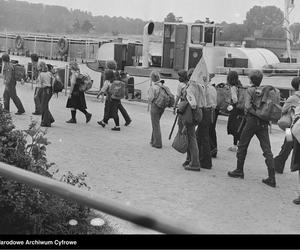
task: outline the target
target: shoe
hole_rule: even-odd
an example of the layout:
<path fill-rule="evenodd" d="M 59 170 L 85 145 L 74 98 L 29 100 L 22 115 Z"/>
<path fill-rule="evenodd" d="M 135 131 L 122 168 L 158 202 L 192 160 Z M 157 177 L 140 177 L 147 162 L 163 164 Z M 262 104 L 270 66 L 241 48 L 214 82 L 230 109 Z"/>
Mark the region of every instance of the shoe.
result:
<path fill-rule="evenodd" d="M 16 115 L 21 115 L 25 113 L 25 111 L 23 112 L 18 112 L 14 114 Z"/>
<path fill-rule="evenodd" d="M 267 179 L 263 179 L 262 182 L 267 185 L 275 188 L 276 187 L 276 183 L 275 178 L 272 178 L 268 177 Z"/>
<path fill-rule="evenodd" d="M 233 178 L 239 178 L 244 179 L 244 174 L 242 170 L 236 169 L 232 171 L 230 171 L 228 172 L 228 176 L 232 177 Z"/>
<path fill-rule="evenodd" d="M 228 150 L 229 151 L 233 152 L 237 152 L 237 146 L 231 146 L 233 147 L 229 147 Z"/>
<path fill-rule="evenodd" d="M 188 166 L 190 163 L 190 161 L 186 161 L 181 165 L 184 167 Z"/>
<path fill-rule="evenodd" d="M 42 124 L 39 126 L 44 127 L 51 127 L 50 123 L 49 125 Z"/>
<path fill-rule="evenodd" d="M 74 119 L 70 119 L 71 120 L 67 121 L 65 122 L 71 124 L 76 124 L 78 122 Z"/>
<path fill-rule="evenodd" d="M 300 205 L 300 195 L 298 198 L 293 200 L 293 203 L 297 205 Z"/>
<path fill-rule="evenodd" d="M 36 115 L 40 115 L 42 114 L 38 112 L 34 112 L 31 114 Z"/>
<path fill-rule="evenodd" d="M 188 165 L 184 167 L 186 169 L 184 170 L 193 171 L 198 171 L 199 173 L 200 169 L 200 166 L 199 168 L 197 167 L 192 167 L 189 165 Z"/>
<path fill-rule="evenodd" d="M 151 143 L 152 147 L 159 149 L 163 148 L 161 147 L 163 146 L 156 146 L 152 144 Z"/>
<path fill-rule="evenodd" d="M 204 166 L 206 167 L 202 166 L 201 167 L 201 168 L 206 169 L 212 169 L 212 166 L 208 167 Z"/>
<path fill-rule="evenodd" d="M 97 123 L 104 128 L 105 128 L 106 124 L 102 121 L 98 121 Z"/>
<path fill-rule="evenodd" d="M 120 131 L 121 130 L 120 127 L 115 127 L 110 130 L 114 131 Z"/>
<path fill-rule="evenodd" d="M 86 119 L 86 123 L 87 123 L 91 120 L 92 114 L 88 113 L 87 112 Z"/>
<path fill-rule="evenodd" d="M 129 126 L 131 124 L 132 120 L 130 120 L 126 122 L 125 125 L 125 126 Z"/>

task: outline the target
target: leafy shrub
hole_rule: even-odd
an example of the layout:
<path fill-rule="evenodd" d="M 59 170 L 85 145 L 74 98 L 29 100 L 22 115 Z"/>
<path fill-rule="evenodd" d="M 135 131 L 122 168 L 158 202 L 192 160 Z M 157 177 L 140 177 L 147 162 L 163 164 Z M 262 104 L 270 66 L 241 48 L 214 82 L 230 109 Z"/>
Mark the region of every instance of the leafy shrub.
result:
<path fill-rule="evenodd" d="M 7 178 L 0 177 L 0 234 L 77 234 L 100 233 L 109 233 L 113 230 L 107 225 L 98 230 L 93 227 L 89 224 L 89 220 L 93 215 L 91 210 L 87 207 L 78 204 L 72 201 L 63 199 L 55 195 L 41 191 L 40 190 Z M 3 110 L 1 103 L 0 106 L 0 161 L 53 179 L 58 170 L 51 174 L 50 169 L 55 163 L 48 163 L 46 156 L 46 146 L 50 143 L 45 137 L 46 131 L 41 130 L 36 121 L 32 121 L 28 129 L 23 131 L 15 130 L 10 114 Z M 84 173 L 77 175 L 69 172 L 61 177 L 62 181 L 77 187 L 90 189 L 85 182 L 86 175 Z M 74 227 L 69 224 L 69 220 L 75 220 L 79 223 Z"/>

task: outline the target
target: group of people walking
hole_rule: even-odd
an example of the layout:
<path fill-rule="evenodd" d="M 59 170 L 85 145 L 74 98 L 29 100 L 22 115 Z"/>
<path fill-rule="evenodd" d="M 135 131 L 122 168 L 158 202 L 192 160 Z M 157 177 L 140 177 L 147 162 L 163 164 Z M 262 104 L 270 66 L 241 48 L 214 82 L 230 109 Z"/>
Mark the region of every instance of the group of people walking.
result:
<path fill-rule="evenodd" d="M 233 146 L 229 148 L 229 151 L 236 152 L 237 161 L 235 170 L 228 172 L 228 176 L 234 178 L 244 178 L 244 166 L 249 145 L 254 135 L 258 138 L 267 167 L 268 176 L 262 182 L 271 187 L 276 187 L 276 181 L 275 172 L 279 173 L 283 173 L 284 166 L 287 159 L 292 150 L 291 171 L 299 171 L 299 183 L 300 181 L 300 145 L 295 137 L 290 141 L 285 140 L 280 153 L 277 157 L 273 158 L 270 141 L 269 132 L 269 128 L 270 122 L 262 119 L 257 115 L 254 100 L 256 97 L 256 91 L 259 87 L 263 79 L 263 75 L 261 71 L 257 70 L 252 70 L 249 75 L 250 86 L 246 89 L 244 97 L 244 108 L 242 109 L 238 106 L 239 96 L 239 90 L 242 86 L 239 80 L 237 72 L 231 71 L 227 76 L 227 84 L 230 88 L 231 98 L 228 108 L 229 114 L 227 126 L 227 133 L 233 136 Z M 210 90 L 209 94 L 203 94 L 203 90 L 207 88 L 211 85 L 210 80 L 213 76 L 198 69 L 202 65 L 205 69 L 205 61 L 200 61 L 195 69 L 183 70 L 178 71 L 179 81 L 174 108 L 174 114 L 179 113 L 178 123 L 178 133 L 185 133 L 187 140 L 187 147 L 186 160 L 182 165 L 185 170 L 198 171 L 202 168 L 208 169 L 212 169 L 212 157 L 216 157 L 217 150 L 216 122 L 220 110 L 218 110 L 215 99 L 217 94 Z M 149 100 L 151 108 L 151 117 L 152 127 L 151 146 L 157 148 L 162 148 L 161 132 L 159 123 L 164 110 L 159 108 L 155 104 L 155 98 L 158 98 L 160 86 L 162 85 L 158 71 L 153 71 L 150 76 Z M 291 83 L 295 93 L 287 99 L 283 107 L 282 116 L 290 109 L 300 105 L 300 77 L 295 77 Z M 202 118 L 200 123 L 196 124 L 186 124 L 184 121 L 184 115 L 178 112 L 184 104 L 187 101 L 193 111 L 199 108 L 202 110 Z M 293 201 L 296 204 L 300 204 L 300 188 L 299 190 L 299 197 Z"/>
<path fill-rule="evenodd" d="M 49 103 L 53 93 L 53 85 L 56 79 L 51 66 L 42 61 L 39 61 L 38 55 L 32 53 L 31 58 L 32 67 L 31 68 L 31 78 L 35 84 L 34 99 L 35 111 L 31 114 L 41 116 L 40 127 L 50 127 L 55 121 L 49 109 Z M 97 123 L 103 127 L 107 124 L 109 119 L 113 118 L 116 126 L 111 130 L 120 131 L 118 112 L 120 110 L 126 122 L 124 126 L 128 126 L 132 121 L 126 110 L 121 103 L 121 99 L 114 99 L 114 97 L 110 91 L 110 86 L 116 79 L 121 80 L 116 69 L 116 63 L 109 62 L 107 66 L 113 65 L 114 69 L 107 68 L 105 71 L 105 83 L 98 96 L 101 94 L 103 100 L 103 96 L 106 95 L 105 107 L 103 120 Z M 79 65 L 75 62 L 69 62 L 70 74 L 70 84 L 71 82 L 66 108 L 69 108 L 71 112 L 71 118 L 65 122 L 73 125 L 77 123 L 76 114 L 78 110 L 84 114 L 86 119 L 86 123 L 89 123 L 93 115 L 87 111 L 87 108 L 84 91 L 82 91 L 80 87 L 82 82 L 79 76 L 80 72 Z M 16 86 L 17 82 L 15 78 L 14 65 L 10 62 L 10 58 L 8 54 L 2 54 L 4 82 L 5 89 L 3 94 L 4 109 L 9 112 L 10 110 L 10 99 L 12 99 L 18 110 L 17 115 L 21 115 L 25 113 L 25 110 L 20 99 L 17 95 L 16 90 Z M 26 80 L 22 79 L 22 83 Z"/>
<path fill-rule="evenodd" d="M 203 57 L 196 67 L 188 70 L 182 70 L 178 71 L 179 81 L 174 107 L 174 114 L 178 113 L 178 133 L 186 134 L 187 142 L 186 159 L 182 166 L 189 171 L 199 171 L 203 168 L 212 169 L 212 158 L 216 157 L 218 149 L 217 142 L 216 124 L 219 113 L 217 105 L 217 92 L 211 83 L 212 75 L 208 74 Z M 264 120 L 257 116 L 256 109 L 253 104 L 257 89 L 263 80 L 263 73 L 258 70 L 252 70 L 249 75 L 250 87 L 246 89 L 244 108 L 242 109 L 237 105 L 239 98 L 238 91 L 242 86 L 235 71 L 231 71 L 227 76 L 227 84 L 230 88 L 231 95 L 227 132 L 233 136 L 233 146 L 228 149 L 236 153 L 237 160 L 235 169 L 228 172 L 228 176 L 234 178 L 244 178 L 244 168 L 248 147 L 254 135 L 258 138 L 267 167 L 268 175 L 262 182 L 270 187 L 276 187 L 276 181 L 275 172 L 279 174 L 283 173 L 286 160 L 292 151 L 291 171 L 299 171 L 299 182 L 300 180 L 300 144 L 294 137 L 292 141 L 285 140 L 279 155 L 274 158 L 271 149 L 269 133 L 269 122 Z M 119 110 L 125 119 L 125 127 L 133 122 L 120 101 L 124 96 L 124 83 L 117 69 L 116 63 L 109 62 L 104 73 L 104 84 L 99 93 L 102 103 L 106 94 L 103 119 L 97 122 L 103 129 L 108 123 L 109 119 L 113 119 L 115 123 L 114 131 L 120 131 Z M 55 121 L 49 109 L 49 102 L 53 94 L 53 84 L 55 80 L 52 70 L 45 62 L 38 62 L 38 55 L 32 55 L 32 79 L 37 83 L 34 96 L 35 110 L 33 115 L 41 115 L 41 127 L 50 127 Z M 152 130 L 150 142 L 151 146 L 158 149 L 162 148 L 162 138 L 160 126 L 160 120 L 166 108 L 157 105 L 157 97 L 167 95 L 161 92 L 164 87 L 164 83 L 158 71 L 153 71 L 150 75 L 150 87 L 148 93 Z M 86 119 L 86 123 L 90 122 L 92 114 L 88 112 L 84 92 L 80 88 L 81 82 L 79 77 L 80 71 L 77 62 L 71 62 L 69 66 L 71 71 L 70 78 L 71 85 L 66 107 L 71 110 L 71 119 L 65 122 L 73 124 L 77 123 L 76 116 L 77 109 L 83 113 Z M 14 67 L 10 62 L 9 54 L 2 54 L 4 82 L 5 89 L 3 95 L 4 109 L 9 112 L 11 98 L 18 109 L 16 116 L 26 112 L 16 92 L 16 80 L 14 76 Z M 300 105 L 300 77 L 296 77 L 290 82 L 295 92 L 284 104 L 282 114 L 287 114 L 291 109 Z M 192 122 L 188 123 L 186 114 L 189 109 Z M 300 204 L 300 189 L 298 198 L 294 200 L 294 204 Z M 185 106 L 184 112 L 179 111 Z M 202 119 L 196 119 L 197 114 Z"/>

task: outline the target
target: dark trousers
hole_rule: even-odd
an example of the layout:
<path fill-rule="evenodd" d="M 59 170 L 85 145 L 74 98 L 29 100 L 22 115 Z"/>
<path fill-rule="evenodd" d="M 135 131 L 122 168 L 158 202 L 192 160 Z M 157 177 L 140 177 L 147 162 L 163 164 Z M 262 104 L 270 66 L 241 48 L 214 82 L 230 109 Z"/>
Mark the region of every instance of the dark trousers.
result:
<path fill-rule="evenodd" d="M 107 99 L 105 103 L 104 116 L 103 122 L 107 124 L 109 119 L 112 118 L 113 118 L 116 126 L 119 126 L 119 121 L 118 110 L 121 103 L 120 100 L 114 99 Z"/>
<path fill-rule="evenodd" d="M 194 125 L 188 125 L 190 126 L 186 126 L 187 130 L 188 146 L 187 152 L 187 156 L 186 161 L 191 162 L 188 164 L 192 167 L 196 168 L 200 168 L 199 156 L 199 152 L 197 142 L 196 136 L 195 127 Z"/>
<path fill-rule="evenodd" d="M 237 157 L 237 169 L 243 170 L 248 147 L 253 136 L 256 135 L 260 143 L 263 153 L 264 158 L 265 156 L 265 162 L 269 170 L 274 171 L 274 162 L 273 155 L 271 149 L 269 134 L 268 127 L 268 123 L 252 115 L 248 114 L 246 119 L 246 123 L 242 133 L 238 144 Z"/>
<path fill-rule="evenodd" d="M 196 133 L 197 137 L 197 141 L 199 152 L 199 158 L 201 167 L 206 168 L 212 168 L 211 151 L 210 146 L 209 129 L 212 122 L 212 117 L 213 111 L 212 109 L 202 108 L 203 116 L 201 123 L 198 126 Z"/>
<path fill-rule="evenodd" d="M 42 103 L 41 105 L 42 101 L 43 89 L 38 87 L 37 88 L 36 86 L 34 95 L 35 111 L 37 113 L 41 113 L 42 111 Z"/>
<path fill-rule="evenodd" d="M 210 125 L 209 129 L 209 133 L 210 147 L 211 153 L 212 155 L 216 155 L 218 151 L 217 142 L 216 127 L 217 121 L 219 114 L 219 110 L 216 109 L 212 112 L 214 112 L 213 117 L 214 118 L 212 123 Z"/>
<path fill-rule="evenodd" d="M 10 109 L 10 99 L 12 99 L 14 103 L 17 108 L 19 113 L 24 113 L 25 111 L 25 110 L 23 106 L 21 101 L 17 95 L 16 90 L 16 83 L 12 84 L 10 84 L 7 88 L 6 86 L 3 95 L 4 109 L 8 111 L 9 113 Z"/>
<path fill-rule="evenodd" d="M 299 171 L 299 177 L 300 175 L 300 144 L 294 136 L 293 143 L 293 152 L 291 162 L 291 170 L 292 172 Z"/>
<path fill-rule="evenodd" d="M 54 122 L 54 119 L 49 109 L 49 102 L 52 96 L 52 89 L 49 87 L 43 87 L 45 88 L 41 88 L 42 97 L 41 100 L 41 113 L 42 115 L 41 120 L 41 124 L 44 125 L 52 125 L 50 124 Z"/>
<path fill-rule="evenodd" d="M 160 125 L 160 121 L 161 117 L 164 112 L 164 109 L 158 107 L 154 104 L 152 102 L 151 106 L 151 110 L 150 113 L 151 117 L 152 129 L 151 143 L 153 147 L 156 147 L 161 148 L 162 146 L 162 139 Z"/>
<path fill-rule="evenodd" d="M 126 123 L 128 123 L 132 120 L 131 119 L 126 110 L 123 106 L 121 102 L 120 101 L 119 110 L 121 113 Z"/>
<path fill-rule="evenodd" d="M 293 141 L 291 142 L 289 142 L 285 139 L 283 144 L 281 148 L 281 150 L 278 155 L 274 158 L 274 163 L 275 169 L 276 169 L 281 172 L 284 170 L 285 164 L 290 154 L 293 149 Z"/>

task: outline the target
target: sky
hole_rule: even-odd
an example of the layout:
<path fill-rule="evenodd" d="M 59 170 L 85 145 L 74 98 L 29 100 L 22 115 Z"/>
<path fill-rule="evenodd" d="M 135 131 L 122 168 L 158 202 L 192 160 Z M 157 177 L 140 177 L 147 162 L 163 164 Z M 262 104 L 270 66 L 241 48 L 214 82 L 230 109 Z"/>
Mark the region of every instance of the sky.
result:
<path fill-rule="evenodd" d="M 204 20 L 208 16 L 212 21 L 219 22 L 225 21 L 229 23 L 242 23 L 246 19 L 246 14 L 253 6 L 257 5 L 261 6 L 274 5 L 284 11 L 284 0 L 25 0 L 34 3 L 42 3 L 48 5 L 56 5 L 65 6 L 69 8 L 85 10 L 90 12 L 94 15 L 98 15 L 119 16 L 133 18 L 139 18 L 146 21 L 150 20 L 155 21 L 162 21 L 168 13 L 173 12 L 178 17 L 183 17 L 183 22 L 193 22 L 196 20 Z M 295 7 L 290 15 L 290 23 L 299 22 L 300 24 L 300 0 L 294 0 L 295 3 Z"/>

